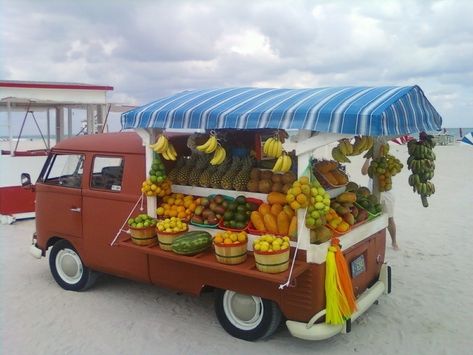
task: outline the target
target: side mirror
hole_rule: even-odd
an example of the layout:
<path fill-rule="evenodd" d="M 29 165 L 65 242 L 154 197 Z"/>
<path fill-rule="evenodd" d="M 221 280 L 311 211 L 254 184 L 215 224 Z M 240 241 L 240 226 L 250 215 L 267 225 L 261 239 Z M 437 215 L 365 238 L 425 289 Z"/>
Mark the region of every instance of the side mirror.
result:
<path fill-rule="evenodd" d="M 32 189 L 33 187 L 31 181 L 31 179 L 30 174 L 26 173 L 22 173 L 21 176 L 21 184 L 23 188 L 28 189 Z"/>

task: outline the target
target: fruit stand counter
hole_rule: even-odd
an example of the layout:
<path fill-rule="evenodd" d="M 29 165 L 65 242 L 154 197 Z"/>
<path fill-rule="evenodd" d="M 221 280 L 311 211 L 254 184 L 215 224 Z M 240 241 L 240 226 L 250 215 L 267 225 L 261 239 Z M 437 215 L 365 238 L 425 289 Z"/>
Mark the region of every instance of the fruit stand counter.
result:
<path fill-rule="evenodd" d="M 139 246 L 132 243 L 131 238 L 124 238 L 117 243 L 121 247 L 131 248 L 146 254 L 170 261 L 176 261 L 180 263 L 198 266 L 201 267 L 201 271 L 206 268 L 210 276 L 206 282 L 202 273 L 200 277 L 204 285 L 219 286 L 213 285 L 214 279 L 211 275 L 213 270 L 221 270 L 232 274 L 259 280 L 270 281 L 268 282 L 279 284 L 286 282 L 289 276 L 289 270 L 285 272 L 274 274 L 266 273 L 258 271 L 256 267 L 254 258 L 251 252 L 248 252 L 248 256 L 245 262 L 237 265 L 227 265 L 217 262 L 214 254 L 212 250 L 207 250 L 196 255 L 190 256 L 179 255 L 169 251 L 164 251 L 157 245 L 145 247 Z M 292 274 L 292 278 L 296 278 L 309 268 L 309 264 L 302 260 L 296 260 Z M 303 258 L 303 253 L 299 250 L 299 255 Z M 292 262 L 292 254 L 290 259 Z"/>

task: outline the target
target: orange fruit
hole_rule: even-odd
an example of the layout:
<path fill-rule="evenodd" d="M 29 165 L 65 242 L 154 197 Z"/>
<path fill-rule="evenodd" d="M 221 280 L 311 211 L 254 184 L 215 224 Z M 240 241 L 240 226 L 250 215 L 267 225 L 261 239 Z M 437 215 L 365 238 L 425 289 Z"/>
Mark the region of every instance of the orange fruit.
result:
<path fill-rule="evenodd" d="M 309 177 L 305 176 L 303 176 L 299 178 L 299 182 L 302 184 L 309 184 L 310 182 Z"/>

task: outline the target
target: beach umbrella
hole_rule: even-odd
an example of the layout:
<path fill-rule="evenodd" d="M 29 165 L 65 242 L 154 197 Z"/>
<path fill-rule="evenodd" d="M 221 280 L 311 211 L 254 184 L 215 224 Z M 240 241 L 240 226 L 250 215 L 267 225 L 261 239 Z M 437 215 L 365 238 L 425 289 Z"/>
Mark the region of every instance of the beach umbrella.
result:
<path fill-rule="evenodd" d="M 471 132 L 470 132 L 463 137 L 462 142 L 472 145 L 473 145 L 473 131 Z"/>

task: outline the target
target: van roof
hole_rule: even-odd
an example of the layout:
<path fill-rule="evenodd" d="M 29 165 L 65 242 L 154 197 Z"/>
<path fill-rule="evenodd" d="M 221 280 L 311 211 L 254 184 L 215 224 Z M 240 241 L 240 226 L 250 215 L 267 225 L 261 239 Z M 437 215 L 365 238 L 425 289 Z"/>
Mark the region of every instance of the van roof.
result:
<path fill-rule="evenodd" d="M 134 132 L 119 132 L 117 133 L 106 133 L 90 135 L 83 135 L 66 139 L 60 142 L 53 147 L 53 151 L 59 150 L 76 151 L 87 151 L 109 153 L 121 153 L 144 154 L 144 146 L 142 145 L 142 141 L 138 134 Z"/>

